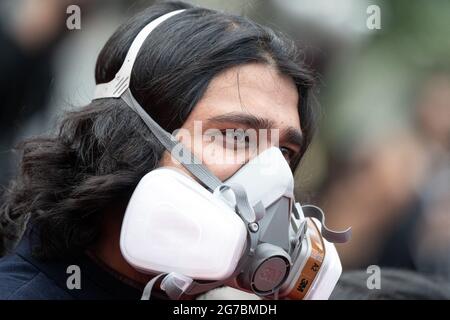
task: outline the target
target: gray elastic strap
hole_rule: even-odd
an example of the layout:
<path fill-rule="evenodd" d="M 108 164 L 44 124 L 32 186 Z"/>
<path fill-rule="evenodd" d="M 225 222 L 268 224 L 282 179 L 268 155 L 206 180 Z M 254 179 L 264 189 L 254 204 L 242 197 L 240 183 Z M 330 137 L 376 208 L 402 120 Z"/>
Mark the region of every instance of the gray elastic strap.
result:
<path fill-rule="evenodd" d="M 145 287 L 143 293 L 141 297 L 141 300 L 150 300 L 152 291 L 155 284 L 160 278 L 167 275 L 167 273 L 163 273 L 156 276 L 149 281 Z"/>
<path fill-rule="evenodd" d="M 235 196 L 236 204 L 238 209 L 238 213 L 246 224 L 251 223 L 256 221 L 256 215 L 253 209 L 249 203 L 246 192 L 243 186 L 237 183 L 230 183 L 221 185 L 222 191 L 228 188 L 232 190 Z"/>
<path fill-rule="evenodd" d="M 222 286 L 227 281 L 214 281 L 202 283 L 194 281 L 189 288 L 189 289 L 184 292 L 184 294 L 189 295 L 198 295 Z"/>
<path fill-rule="evenodd" d="M 255 220 L 256 222 L 262 219 L 265 215 L 265 209 L 263 204 L 262 201 L 258 201 L 253 207 L 255 214 Z"/>
<path fill-rule="evenodd" d="M 175 281 L 167 281 L 166 282 L 167 278 L 163 281 L 166 281 L 164 286 L 164 290 L 169 298 L 172 300 L 178 300 L 182 297 L 185 292 L 185 291 L 176 284 Z"/>
<path fill-rule="evenodd" d="M 301 209 L 308 209 L 303 211 L 305 217 L 312 217 L 318 219 L 321 223 L 322 226 L 321 231 L 322 236 L 329 242 L 338 243 L 344 243 L 348 242 L 351 238 L 351 227 L 343 231 L 334 231 L 327 228 L 325 224 L 325 217 L 324 213 L 321 208 L 313 205 L 303 205 Z"/>
<path fill-rule="evenodd" d="M 202 183 L 206 187 L 212 192 L 214 190 L 223 183 L 204 166 L 201 163 L 184 145 L 175 139 L 175 137 L 160 127 L 158 123 L 151 118 L 135 99 L 128 88 L 121 97 L 128 106 L 139 115 L 150 130 L 166 149 L 177 160 Z"/>
<path fill-rule="evenodd" d="M 147 38 L 155 28 L 168 19 L 186 10 L 180 9 L 165 14 L 148 23 L 138 34 L 133 41 L 128 51 L 122 66 L 111 81 L 107 83 L 96 84 L 94 99 L 113 98 L 122 98 L 143 120 L 152 132 L 168 151 L 207 188 L 212 192 L 222 182 L 216 177 L 193 156 L 189 150 L 188 150 L 171 135 L 161 128 L 142 108 L 134 98 L 131 92 L 130 87 L 131 76 L 134 64 L 141 48 Z"/>

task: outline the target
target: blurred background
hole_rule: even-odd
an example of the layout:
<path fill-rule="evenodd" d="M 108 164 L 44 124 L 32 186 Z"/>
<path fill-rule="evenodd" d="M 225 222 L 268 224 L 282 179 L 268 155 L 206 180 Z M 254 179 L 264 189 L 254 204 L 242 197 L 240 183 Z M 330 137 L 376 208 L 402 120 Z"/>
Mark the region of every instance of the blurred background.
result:
<path fill-rule="evenodd" d="M 296 174 L 296 195 L 305 202 L 319 204 L 325 209 L 328 225 L 336 229 L 353 226 L 353 237 L 350 243 L 338 247 L 345 270 L 365 269 L 370 265 L 407 269 L 420 272 L 427 276 L 450 279 L 450 1 L 444 1 L 294 0 L 240 1 L 198 0 L 189 2 L 211 8 L 248 16 L 256 21 L 289 34 L 304 49 L 304 59 L 319 74 L 319 85 L 316 100 L 321 107 L 319 132 Z M 65 110 L 90 103 L 94 87 L 94 65 L 100 49 L 118 25 L 131 15 L 154 1 L 110 0 L 1 0 L 0 6 L 0 185 L 4 186 L 15 173 L 18 157 L 12 147 L 24 137 L 54 130 L 56 121 Z M 81 7 L 81 30 L 70 30 L 66 27 L 67 7 L 74 4 Z M 380 29 L 370 29 L 366 23 L 374 11 L 366 12 L 371 4 L 380 7 Z"/>

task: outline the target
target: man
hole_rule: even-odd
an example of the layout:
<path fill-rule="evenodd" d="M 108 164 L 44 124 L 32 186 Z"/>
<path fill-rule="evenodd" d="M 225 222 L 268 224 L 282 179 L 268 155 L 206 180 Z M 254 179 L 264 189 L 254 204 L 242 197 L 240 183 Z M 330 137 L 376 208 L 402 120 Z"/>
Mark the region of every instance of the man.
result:
<path fill-rule="evenodd" d="M 143 287 L 154 276 L 140 272 L 127 263 L 120 250 L 119 240 L 124 213 L 131 195 L 139 180 L 148 172 L 160 166 L 174 166 L 187 172 L 161 145 L 136 113 L 120 99 L 98 99 L 87 106 L 66 116 L 56 136 L 36 138 L 24 143 L 20 174 L 5 195 L 5 201 L 0 214 L 5 247 L 9 252 L 0 262 L 0 299 L 136 299 L 141 296 Z M 156 5 L 135 16 L 119 28 L 106 44 L 99 56 L 96 68 L 96 80 L 99 85 L 111 81 L 121 66 L 133 39 L 150 22 L 166 13 L 179 9 L 188 9 L 159 25 L 149 36 L 140 49 L 131 74 L 130 88 L 139 103 L 152 118 L 169 133 L 180 128 L 177 138 L 193 152 L 211 172 L 221 180 L 231 177 L 244 163 L 223 158 L 223 154 L 236 158 L 242 154 L 245 163 L 267 148 L 274 146 L 279 148 L 292 168 L 296 167 L 311 138 L 314 124 L 312 110 L 308 100 L 312 82 L 311 76 L 297 60 L 293 45 L 271 31 L 244 18 L 220 13 L 176 2 Z M 251 152 L 247 139 L 225 133 L 248 129 L 277 131 L 277 135 L 266 138 L 257 136 L 257 152 Z M 16 250 L 12 248 L 17 235 L 13 226 L 27 222 L 27 233 Z M 204 138 L 209 128 L 224 133 L 223 139 Z M 197 123 L 201 124 L 202 135 L 195 134 Z M 153 295 L 157 298 L 167 298 L 160 290 Z"/>

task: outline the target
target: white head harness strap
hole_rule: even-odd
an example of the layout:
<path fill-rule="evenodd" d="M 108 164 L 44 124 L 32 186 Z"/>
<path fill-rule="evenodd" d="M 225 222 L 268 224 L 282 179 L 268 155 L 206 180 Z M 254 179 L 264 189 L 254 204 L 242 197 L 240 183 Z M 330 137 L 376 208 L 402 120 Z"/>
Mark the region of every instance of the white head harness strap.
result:
<path fill-rule="evenodd" d="M 141 30 L 134 40 L 119 71 L 115 75 L 114 79 L 107 83 L 97 84 L 95 91 L 94 99 L 107 98 L 118 98 L 129 88 L 132 69 L 140 49 L 148 36 L 153 30 L 163 22 L 173 16 L 185 11 L 185 9 L 170 12 L 159 17 L 152 21 Z"/>
<path fill-rule="evenodd" d="M 174 16 L 186 10 L 184 9 L 170 12 L 159 17 L 152 21 L 141 30 L 133 41 L 126 56 L 125 60 L 113 80 L 107 83 L 97 84 L 93 100 L 107 98 L 120 98 L 134 111 L 139 115 L 151 131 L 161 143 L 171 154 L 178 161 L 202 183 L 205 187 L 211 191 L 215 190 L 222 182 L 214 175 L 187 149 L 176 138 L 159 126 L 159 124 L 151 118 L 135 99 L 130 89 L 130 80 L 133 67 L 140 49 L 146 39 L 153 30 L 163 22 L 173 16 Z"/>

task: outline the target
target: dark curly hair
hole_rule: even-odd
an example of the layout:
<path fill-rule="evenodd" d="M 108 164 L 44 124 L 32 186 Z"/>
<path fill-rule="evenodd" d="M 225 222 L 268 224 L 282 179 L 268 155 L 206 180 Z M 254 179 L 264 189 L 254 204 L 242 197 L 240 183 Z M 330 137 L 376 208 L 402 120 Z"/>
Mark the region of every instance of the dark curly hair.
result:
<path fill-rule="evenodd" d="M 103 215 L 107 206 L 126 204 L 141 177 L 156 167 L 164 150 L 162 146 L 136 114 L 119 99 L 104 99 L 94 101 L 85 107 L 67 114 L 54 135 L 29 139 L 18 146 L 23 153 L 19 174 L 4 193 L 0 216 L 0 251 L 6 252 L 11 249 L 21 236 L 21 227 L 27 222 L 39 234 L 40 245 L 39 254 L 41 258 L 54 258 L 79 254 L 98 239 Z M 148 113 L 165 129 L 170 132 L 181 126 L 195 105 L 203 95 L 211 79 L 222 71 L 230 67 L 251 62 L 267 63 L 277 68 L 280 73 L 290 76 L 297 85 L 300 99 L 299 108 L 302 129 L 305 139 L 304 152 L 311 139 L 315 125 L 313 107 L 309 101 L 313 80 L 311 74 L 299 59 L 299 53 L 294 44 L 273 31 L 242 17 L 196 7 L 180 2 L 168 2 L 152 6 L 132 18 L 118 29 L 107 42 L 98 57 L 95 74 L 97 84 L 110 81 L 121 66 L 131 42 L 142 28 L 157 17 L 176 9 L 189 9 L 159 26 L 144 43 L 134 66 L 131 79 L 131 88 L 135 97 Z"/>

